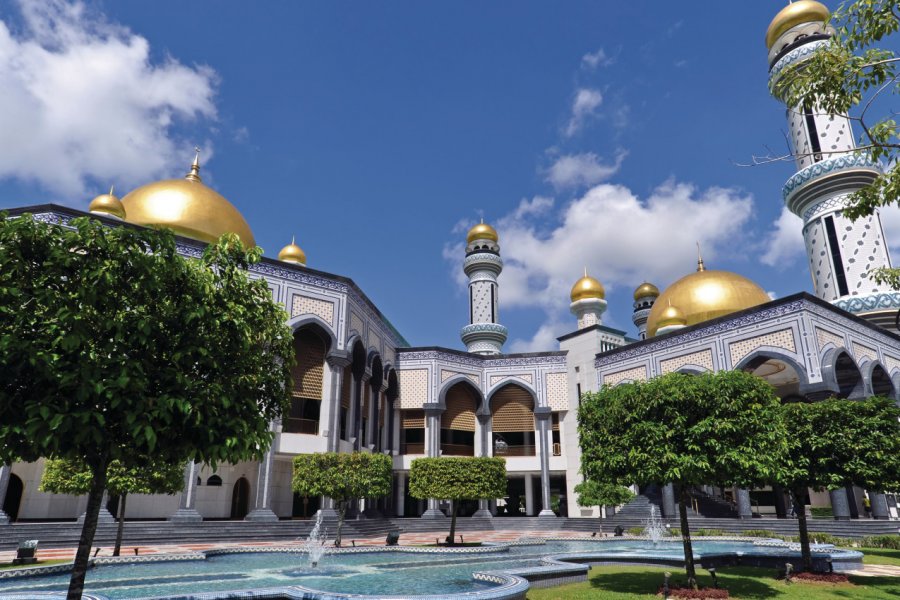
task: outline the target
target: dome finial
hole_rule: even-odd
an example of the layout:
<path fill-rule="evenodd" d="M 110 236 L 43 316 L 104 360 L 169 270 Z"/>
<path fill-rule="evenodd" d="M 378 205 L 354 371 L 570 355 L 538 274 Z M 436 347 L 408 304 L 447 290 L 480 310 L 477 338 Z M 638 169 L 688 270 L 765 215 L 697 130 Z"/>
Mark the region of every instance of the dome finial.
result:
<path fill-rule="evenodd" d="M 200 168 L 199 158 L 200 156 L 200 148 L 195 146 L 195 157 L 191 166 L 190 171 L 186 176 L 186 180 L 197 182 L 202 182 L 199 174 Z"/>
<path fill-rule="evenodd" d="M 706 271 L 705 266 L 702 257 L 701 251 L 700 242 L 696 242 L 697 246 L 698 253 L 697 270 L 699 272 Z"/>

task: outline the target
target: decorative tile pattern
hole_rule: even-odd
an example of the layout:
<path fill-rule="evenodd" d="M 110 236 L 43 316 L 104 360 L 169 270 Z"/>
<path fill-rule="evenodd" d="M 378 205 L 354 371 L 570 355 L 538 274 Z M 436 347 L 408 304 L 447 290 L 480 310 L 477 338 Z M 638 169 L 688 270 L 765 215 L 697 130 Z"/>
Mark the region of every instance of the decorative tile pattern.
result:
<path fill-rule="evenodd" d="M 852 344 L 853 352 L 858 364 L 863 358 L 873 361 L 877 361 L 877 352 L 872 348 L 858 343 L 854 341 Z"/>
<path fill-rule="evenodd" d="M 796 347 L 792 329 L 789 328 L 751 338 L 731 343 L 729 346 L 731 357 L 731 364 L 735 365 L 757 348 L 764 346 L 774 347 L 784 349 L 796 354 Z"/>
<path fill-rule="evenodd" d="M 560 352 L 544 353 L 537 355 L 513 357 L 492 357 L 446 352 L 439 350 L 422 350 L 418 351 L 404 352 L 398 354 L 398 364 L 435 360 L 447 363 L 482 368 L 501 367 L 565 366 L 566 362 L 565 354 Z"/>
<path fill-rule="evenodd" d="M 826 345 L 831 344 L 836 347 L 845 347 L 845 342 L 844 337 L 819 327 L 816 327 L 815 329 L 820 352 Z"/>
<path fill-rule="evenodd" d="M 546 376 L 546 396 L 548 406 L 554 411 L 565 411 L 569 409 L 568 398 L 568 382 L 567 373 L 562 372 L 556 373 L 548 373 Z"/>
<path fill-rule="evenodd" d="M 365 335 L 364 323 L 362 318 L 354 311 L 350 311 L 350 329 L 356 331 L 361 337 Z"/>
<path fill-rule="evenodd" d="M 660 372 L 664 374 L 675 371 L 687 365 L 695 365 L 706 368 L 710 371 L 714 370 L 712 354 L 711 350 L 708 349 L 660 361 Z"/>
<path fill-rule="evenodd" d="M 859 297 L 859 296 L 841 299 L 834 302 L 835 306 L 851 313 L 857 313 L 878 310 L 895 309 L 900 308 L 900 293 L 896 292 L 889 292 L 885 293 L 880 293 Z"/>
<path fill-rule="evenodd" d="M 474 383 L 476 387 L 480 387 L 480 381 L 478 376 L 474 374 L 457 372 L 458 371 L 441 370 L 441 382 L 444 382 L 453 377 L 461 375 L 466 377 Z"/>
<path fill-rule="evenodd" d="M 398 371 L 399 394 L 400 408 L 404 409 L 415 408 L 421 408 L 424 404 L 428 402 L 428 369 L 412 369 Z"/>
<path fill-rule="evenodd" d="M 527 382 L 528 384 L 533 385 L 533 377 L 529 372 L 524 374 L 512 374 L 494 375 L 490 377 L 490 386 L 493 387 L 498 383 L 503 380 L 512 377 L 518 378 L 522 380 Z"/>
<path fill-rule="evenodd" d="M 312 297 L 295 294 L 292 299 L 291 312 L 291 317 L 293 318 L 303 314 L 312 314 L 317 316 L 327 323 L 333 325 L 334 313 L 334 303 Z"/>
<path fill-rule="evenodd" d="M 640 366 L 606 375 L 603 377 L 602 384 L 605 385 L 615 386 L 624 381 L 630 380 L 633 381 L 647 381 L 647 371 L 646 366 Z"/>
<path fill-rule="evenodd" d="M 784 185 L 782 191 L 786 204 L 792 195 L 804 185 L 812 180 L 831 173 L 849 169 L 868 168 L 876 171 L 880 171 L 876 163 L 874 163 L 868 155 L 861 153 L 856 153 L 826 159 L 812 164 L 795 173 Z"/>
<path fill-rule="evenodd" d="M 884 363 L 885 367 L 890 375 L 895 369 L 900 369 L 900 359 L 885 355 L 884 358 Z"/>
<path fill-rule="evenodd" d="M 828 40 L 818 40 L 813 42 L 807 43 L 791 51 L 777 61 L 770 70 L 769 75 L 769 84 L 770 90 L 774 89 L 774 85 L 780 75 L 785 68 L 790 65 L 806 59 L 817 49 L 822 46 L 828 44 Z"/>

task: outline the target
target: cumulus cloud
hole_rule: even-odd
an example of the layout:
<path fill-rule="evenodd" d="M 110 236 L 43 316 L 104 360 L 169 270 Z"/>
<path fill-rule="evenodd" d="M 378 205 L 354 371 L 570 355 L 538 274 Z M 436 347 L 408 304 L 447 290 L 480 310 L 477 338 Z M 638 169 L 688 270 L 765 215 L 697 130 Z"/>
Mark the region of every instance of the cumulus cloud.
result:
<path fill-rule="evenodd" d="M 608 179 L 619 170 L 627 152 L 619 150 L 612 164 L 604 163 L 598 155 L 592 152 L 559 156 L 547 170 L 545 179 L 557 189 L 572 188 L 594 185 Z"/>
<path fill-rule="evenodd" d="M 511 340 L 508 346 L 508 352 L 515 353 L 540 352 L 555 348 L 557 338 L 572 330 L 573 328 L 571 323 L 563 323 L 556 320 L 552 320 L 544 323 L 537 330 L 532 338 L 528 339 L 524 339 L 518 338 Z"/>
<path fill-rule="evenodd" d="M 596 115 L 596 112 L 602 103 L 603 97 L 600 91 L 588 88 L 582 88 L 577 90 L 572 105 L 571 116 L 567 125 L 564 131 L 566 137 L 571 137 L 580 131 L 588 121 Z"/>
<path fill-rule="evenodd" d="M 614 60 L 606 54 L 603 48 L 600 48 L 593 52 L 583 55 L 581 63 L 583 68 L 592 70 L 601 67 L 605 67 L 613 64 Z"/>
<path fill-rule="evenodd" d="M 191 143 L 176 138 L 175 123 L 216 118 L 214 99 L 217 76 L 208 66 L 187 66 L 170 57 L 156 63 L 151 61 L 149 41 L 89 11 L 82 2 L 69 3 L 58 0 L 31 2 L 20 0 L 21 24 L 14 28 L 0 20 L 0 131 L 4 132 L 0 152 L 0 177 L 35 182 L 69 199 L 82 198 L 100 182 L 128 186 L 172 172 L 189 158 Z"/>

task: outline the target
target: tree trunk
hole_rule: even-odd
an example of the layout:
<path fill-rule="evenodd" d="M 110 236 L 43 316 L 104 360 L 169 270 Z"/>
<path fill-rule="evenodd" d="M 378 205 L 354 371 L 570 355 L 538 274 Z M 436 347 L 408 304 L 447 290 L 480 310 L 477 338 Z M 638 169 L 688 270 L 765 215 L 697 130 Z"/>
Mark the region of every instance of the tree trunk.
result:
<path fill-rule="evenodd" d="M 685 561 L 685 565 L 688 584 L 692 589 L 697 589 L 697 584 L 695 567 L 687 513 L 687 505 L 690 501 L 690 497 L 687 486 L 682 485 L 679 497 L 679 507 L 680 523 Z"/>
<path fill-rule="evenodd" d="M 342 539 L 342 529 L 344 521 L 347 505 L 347 501 L 338 501 L 338 522 L 335 543 L 335 547 L 341 547 Z"/>
<path fill-rule="evenodd" d="M 81 600 L 83 591 L 86 573 L 90 556 L 91 548 L 95 534 L 98 521 L 98 517 L 106 485 L 108 461 L 103 460 L 101 465 L 97 465 L 92 468 L 93 478 L 89 493 L 85 517 L 72 571 L 66 600 Z"/>
<path fill-rule="evenodd" d="M 451 512 L 451 525 L 448 543 L 451 545 L 455 545 L 455 532 L 457 513 L 457 508 L 458 502 L 456 499 L 452 499 L 450 508 Z"/>
<path fill-rule="evenodd" d="M 803 494 L 793 489 L 791 492 L 794 505 L 797 516 L 803 568 L 804 571 L 812 571 L 812 566 L 811 551 L 807 524 L 807 520 L 805 506 L 800 500 Z"/>
<path fill-rule="evenodd" d="M 125 508 L 126 505 L 127 493 L 122 493 L 120 496 L 120 500 L 118 514 L 118 521 L 116 538 L 113 556 L 119 556 L 120 554 L 122 540 L 123 536 Z"/>

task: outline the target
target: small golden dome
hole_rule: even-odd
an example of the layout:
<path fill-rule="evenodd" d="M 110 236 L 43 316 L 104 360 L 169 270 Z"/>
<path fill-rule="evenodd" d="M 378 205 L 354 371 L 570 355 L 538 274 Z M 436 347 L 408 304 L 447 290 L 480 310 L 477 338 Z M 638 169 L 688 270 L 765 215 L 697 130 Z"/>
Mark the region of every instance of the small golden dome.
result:
<path fill-rule="evenodd" d="M 773 19 L 767 30 L 765 38 L 767 49 L 771 50 L 776 40 L 786 31 L 799 24 L 818 21 L 825 22 L 830 16 L 829 9 L 821 3 L 814 0 L 801 0 L 789 4 L 780 11 Z"/>
<path fill-rule="evenodd" d="M 122 198 L 127 221 L 139 225 L 171 228 L 178 234 L 209 243 L 217 241 L 220 236 L 226 233 L 235 233 L 247 249 L 256 246 L 251 229 L 239 211 L 220 194 L 203 184 L 199 174 L 199 159 L 195 158 L 190 171 L 185 178 L 158 181 L 139 187 Z"/>
<path fill-rule="evenodd" d="M 605 299 L 605 290 L 602 284 L 596 279 L 588 275 L 586 269 L 584 275 L 572 287 L 570 296 L 572 302 L 588 299 Z"/>
<path fill-rule="evenodd" d="M 667 305 L 660 314 L 657 329 L 673 326 L 686 326 L 687 320 L 683 312 L 677 306 Z"/>
<path fill-rule="evenodd" d="M 635 289 L 633 297 L 635 301 L 636 301 L 642 298 L 651 297 L 658 297 L 660 294 L 659 289 L 653 283 L 645 282 Z"/>
<path fill-rule="evenodd" d="M 762 288 L 749 279 L 732 272 L 716 270 L 699 270 L 680 279 L 672 284 L 657 298 L 649 314 L 647 324 L 647 337 L 654 336 L 658 328 L 663 326 L 661 322 L 663 311 L 673 306 L 681 310 L 685 318 L 685 324 L 689 326 L 768 302 L 770 298 Z"/>
<path fill-rule="evenodd" d="M 470 229 L 467 235 L 467 245 L 478 239 L 488 239 L 498 243 L 499 240 L 498 235 L 495 229 L 482 221 L 481 223 L 477 224 Z"/>
<path fill-rule="evenodd" d="M 122 202 L 113 193 L 113 189 L 111 186 L 110 193 L 99 195 L 92 200 L 89 206 L 89 212 L 97 214 L 108 215 L 121 219 L 125 219 L 126 213 Z"/>
<path fill-rule="evenodd" d="M 294 243 L 296 242 L 292 237 L 292 242 L 281 249 L 278 255 L 280 261 L 298 264 L 302 266 L 306 266 L 306 256 L 302 249 Z"/>

